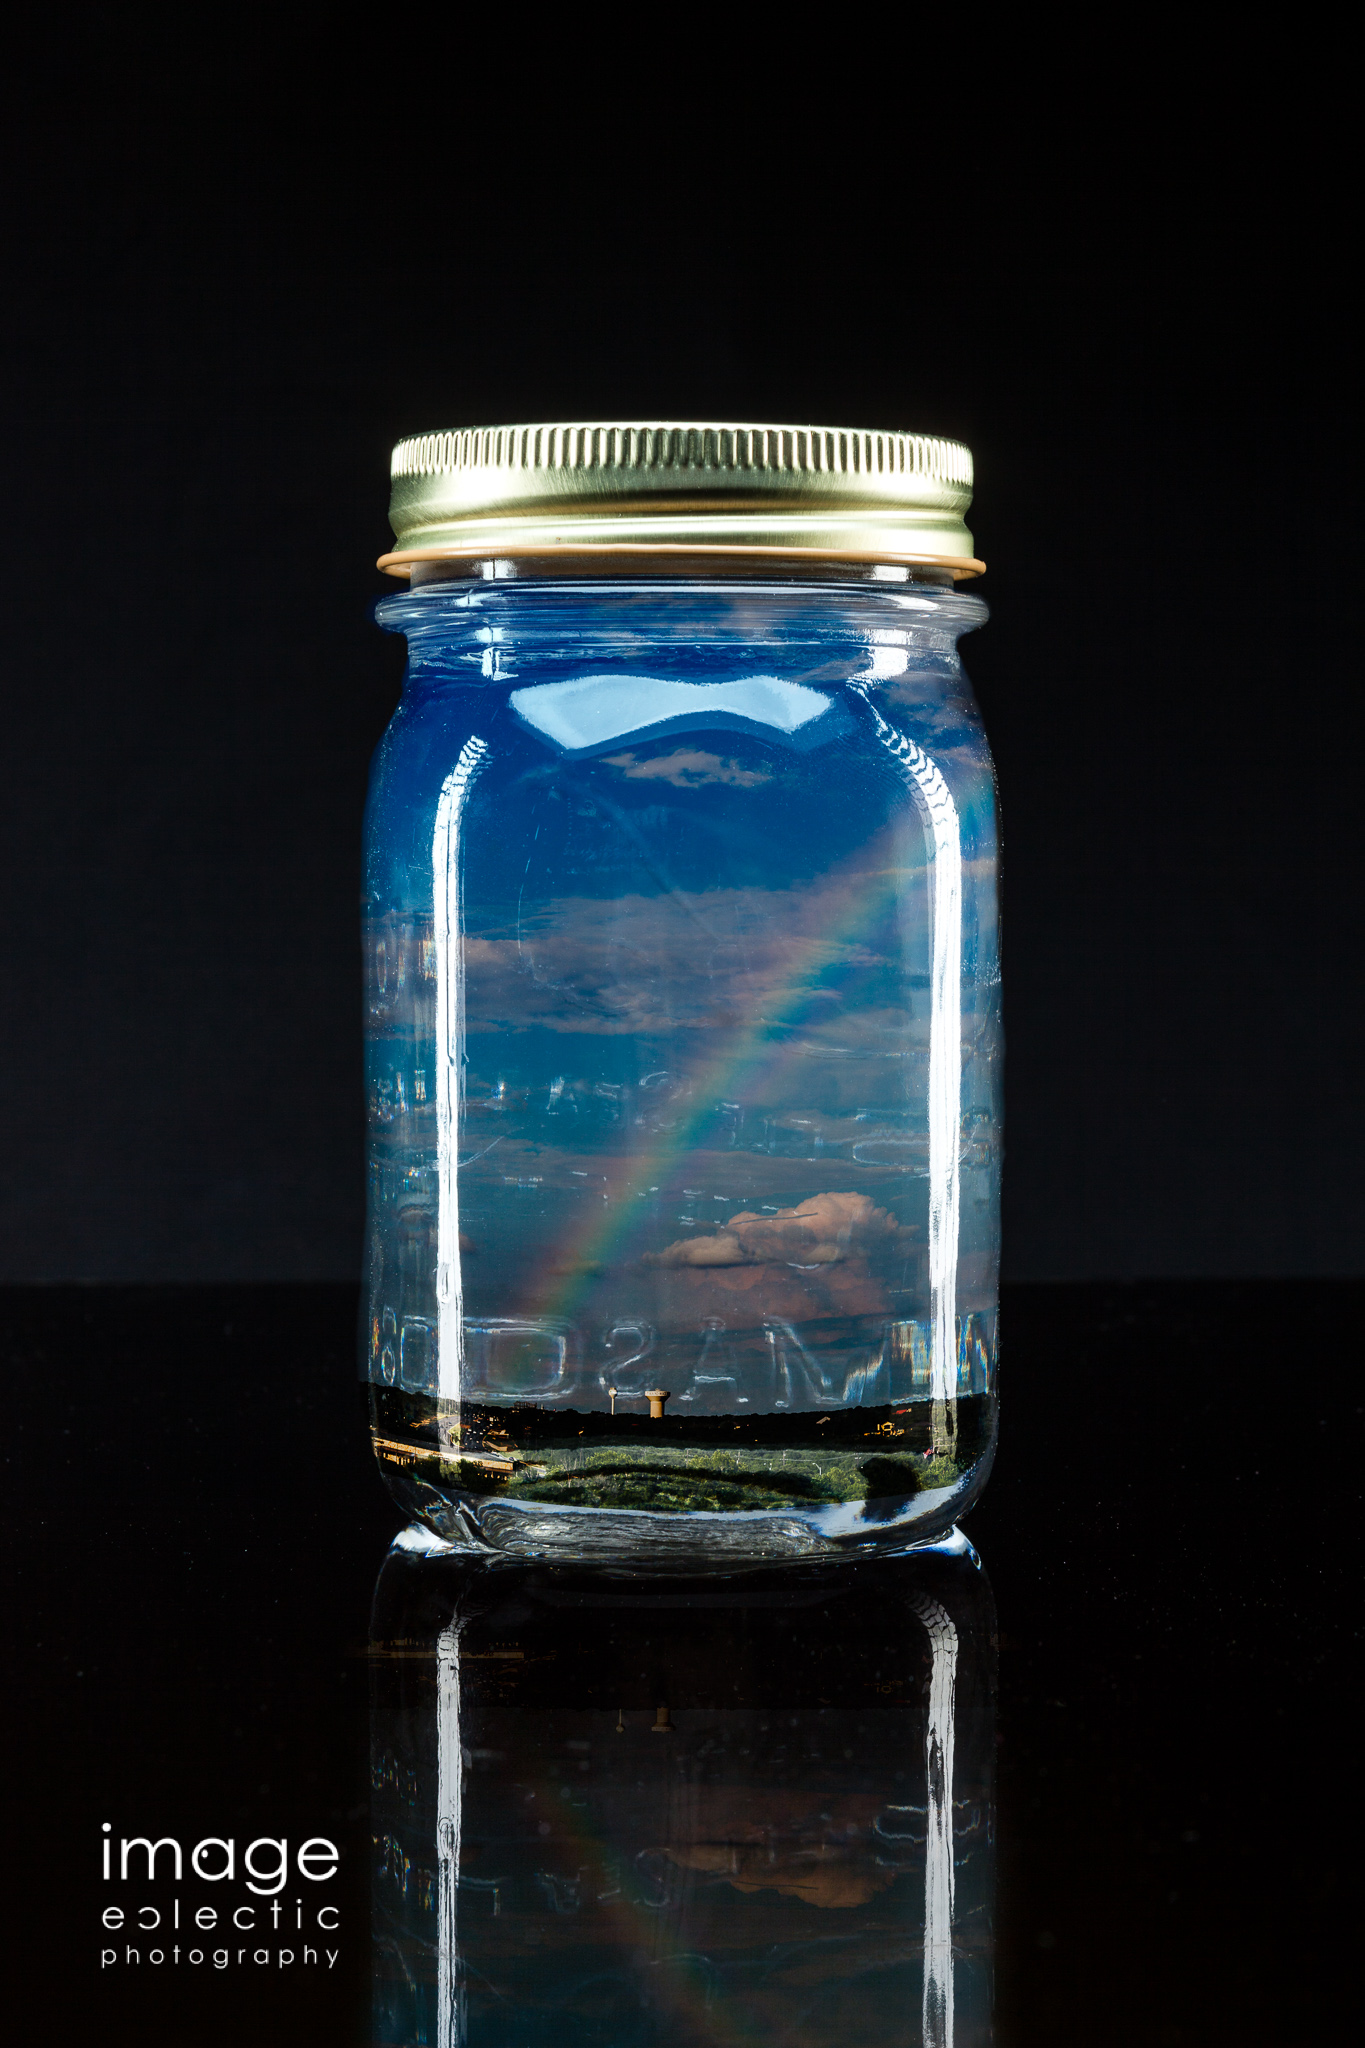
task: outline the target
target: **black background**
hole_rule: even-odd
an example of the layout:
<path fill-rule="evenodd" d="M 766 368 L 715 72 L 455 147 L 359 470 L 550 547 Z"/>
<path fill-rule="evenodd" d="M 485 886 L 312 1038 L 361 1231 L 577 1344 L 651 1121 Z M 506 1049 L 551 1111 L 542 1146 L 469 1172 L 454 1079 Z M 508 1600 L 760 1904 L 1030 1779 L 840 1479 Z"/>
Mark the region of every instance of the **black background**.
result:
<path fill-rule="evenodd" d="M 426 20 L 245 7 L 207 19 L 89 10 L 29 18 L 3 108 L 4 674 L 0 1276 L 13 1281 L 202 1282 L 195 1289 L 19 1287 L 2 1300 L 14 1593 L 7 1605 L 12 1910 L 5 2006 L 25 2044 L 86 2016 L 105 2039 L 347 2039 L 356 2025 L 364 1944 L 322 2002 L 144 1993 L 122 2006 L 88 1974 L 100 1819 L 178 1830 L 337 1830 L 358 1925 L 365 1867 L 363 1639 L 369 1590 L 395 1523 L 347 1399 L 362 1182 L 355 874 L 366 763 L 398 691 L 402 650 L 371 627 L 392 440 L 427 426 L 549 417 L 693 415 L 910 427 L 970 442 L 992 623 L 966 650 L 1000 764 L 1005 821 L 1009 1067 L 1005 1431 L 1000 1467 L 973 1522 L 1002 1623 L 1000 2020 L 1005 2041 L 1321 2041 L 1348 1957 L 1350 1555 L 1359 1502 L 1359 1292 L 1322 1278 L 1360 1271 L 1360 1095 L 1346 1057 L 1358 986 L 1357 677 L 1347 639 L 1359 525 L 1338 60 L 1297 28 L 1099 20 L 1007 32 L 957 18 L 791 17 L 760 48 L 736 17 Z M 1297 1275 L 1294 1285 L 1038 1287 L 1100 1275 Z"/>
<path fill-rule="evenodd" d="M 1296 46 L 1125 28 L 965 42 L 945 24 L 812 20 L 760 48 L 733 21 L 354 24 L 317 10 L 244 10 L 198 27 L 97 12 L 40 23 L 6 115 L 5 600 L 4 1276 L 14 1280 L 345 1280 L 356 1270 L 362 1178 L 355 876 L 366 763 L 397 693 L 402 653 L 370 624 L 393 438 L 435 424 L 662 414 L 900 426 L 963 437 L 977 453 L 976 533 L 995 619 L 966 649 L 1000 764 L 1006 839 L 1009 1145 L 1005 1258 L 1010 1276 L 1336 1274 L 1360 1270 L 1359 1096 L 1345 1073 L 1357 989 L 1356 683 L 1346 635 L 1358 528 L 1332 68 Z"/>

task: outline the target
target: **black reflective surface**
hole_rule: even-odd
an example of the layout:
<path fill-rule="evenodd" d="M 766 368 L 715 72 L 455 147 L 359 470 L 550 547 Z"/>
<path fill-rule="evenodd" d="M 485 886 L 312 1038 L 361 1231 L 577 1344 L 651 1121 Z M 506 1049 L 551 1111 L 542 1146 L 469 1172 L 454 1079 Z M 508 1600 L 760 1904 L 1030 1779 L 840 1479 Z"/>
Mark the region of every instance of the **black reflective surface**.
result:
<path fill-rule="evenodd" d="M 370 1644 L 374 2043 L 467 2041 L 485 2048 L 537 2048 L 543 2043 L 662 2048 L 664 2043 L 845 2044 L 913 2040 L 977 2048 L 991 2039 L 995 1888 L 995 1621 L 989 1586 L 970 1545 L 960 1542 L 893 1563 L 792 1567 L 729 1580 L 658 1581 L 524 1569 L 487 1569 L 396 1548 L 377 1585 Z"/>
<path fill-rule="evenodd" d="M 354 1301 L 346 1290 L 20 1291 L 3 1302 L 9 1388 L 8 1774 L 11 1963 L 4 1995 L 11 2039 L 437 2043 L 442 1979 L 470 2043 L 741 2043 L 947 2039 L 984 2040 L 991 1971 L 999 2042 L 1320 2042 L 1348 2024 L 1356 1876 L 1352 1648 L 1361 1400 L 1353 1358 L 1363 1290 L 1318 1283 L 1017 1290 L 1006 1299 L 1001 1457 L 968 1533 L 981 1558 L 942 1556 L 698 1587 L 619 1584 L 534 1572 L 487 1573 L 390 1549 L 396 1521 L 373 1471 L 350 1380 Z M 934 1673 L 946 1670 L 938 1615 L 954 1633 L 952 1801 L 934 1759 Z M 161 1841 L 156 1880 L 102 1878 L 103 1823 L 111 1838 Z M 932 1904 L 933 1818 L 952 1808 L 950 1940 Z M 232 1879 L 196 1876 L 190 1852 L 209 1837 L 236 1844 Z M 335 1876 L 297 1862 L 310 1837 L 342 1851 Z M 250 1892 L 241 1861 L 250 1842 L 265 1881 Z M 1082 1406 L 1095 1454 L 1077 1451 Z"/>

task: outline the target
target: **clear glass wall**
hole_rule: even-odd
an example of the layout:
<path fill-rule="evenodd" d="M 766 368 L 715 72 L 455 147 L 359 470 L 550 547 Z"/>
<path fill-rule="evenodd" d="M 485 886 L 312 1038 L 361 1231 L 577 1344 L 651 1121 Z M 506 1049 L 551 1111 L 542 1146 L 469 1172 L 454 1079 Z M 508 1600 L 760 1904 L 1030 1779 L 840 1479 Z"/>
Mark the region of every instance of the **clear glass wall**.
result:
<path fill-rule="evenodd" d="M 400 1500 L 448 1537 L 512 1551 L 758 1556 L 921 1539 L 951 1524 L 984 1478 L 994 1436 L 1001 1056 L 993 770 L 956 641 L 986 615 L 979 600 L 911 581 L 585 583 L 482 578 L 426 584 L 379 607 L 411 651 L 403 700 L 374 760 L 364 863 L 370 1179 L 364 1361 L 378 1455 Z"/>

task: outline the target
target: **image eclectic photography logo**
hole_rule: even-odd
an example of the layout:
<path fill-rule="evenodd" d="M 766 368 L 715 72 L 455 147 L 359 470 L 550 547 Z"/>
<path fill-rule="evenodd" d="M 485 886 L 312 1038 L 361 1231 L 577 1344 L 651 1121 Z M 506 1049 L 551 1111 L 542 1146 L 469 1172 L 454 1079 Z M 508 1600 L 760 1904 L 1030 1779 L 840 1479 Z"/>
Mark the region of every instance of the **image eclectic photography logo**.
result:
<path fill-rule="evenodd" d="M 172 1836 L 133 1835 L 115 1838 L 112 1823 L 104 1822 L 101 1889 L 112 1886 L 113 1894 L 101 1908 L 101 1971 L 147 1969 L 310 1971 L 331 1972 L 340 1958 L 340 1908 L 315 1888 L 329 1884 L 337 1874 L 341 1851 L 330 1839 L 314 1835 L 292 1846 L 288 1837 L 256 1837 L 239 1852 L 235 1838 L 208 1835 L 187 1846 Z"/>

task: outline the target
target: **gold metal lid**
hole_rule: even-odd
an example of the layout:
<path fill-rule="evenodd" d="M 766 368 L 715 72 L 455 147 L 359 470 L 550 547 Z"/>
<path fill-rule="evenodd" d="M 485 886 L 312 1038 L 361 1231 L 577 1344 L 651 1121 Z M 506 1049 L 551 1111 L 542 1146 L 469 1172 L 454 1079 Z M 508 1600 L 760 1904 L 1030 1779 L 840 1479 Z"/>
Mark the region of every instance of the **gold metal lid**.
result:
<path fill-rule="evenodd" d="M 972 453 L 959 443 L 904 433 L 833 428 L 645 421 L 519 425 L 436 432 L 403 439 L 393 450 L 390 519 L 398 546 L 377 565 L 395 576 L 407 576 L 415 563 L 447 559 L 614 552 L 645 554 L 746 554 L 934 566 L 964 579 L 984 572 L 964 519 L 972 494 Z"/>

